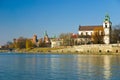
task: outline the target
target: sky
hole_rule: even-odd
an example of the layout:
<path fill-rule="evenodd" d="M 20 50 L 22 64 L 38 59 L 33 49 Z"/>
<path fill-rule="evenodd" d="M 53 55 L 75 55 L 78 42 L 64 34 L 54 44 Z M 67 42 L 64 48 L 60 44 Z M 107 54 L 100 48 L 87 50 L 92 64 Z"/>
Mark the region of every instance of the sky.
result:
<path fill-rule="evenodd" d="M 109 15 L 111 19 L 112 23 L 113 26 L 119 24 L 120 24 L 120 0 L 0 0 L 0 45 L 3 45 L 7 43 L 5 42 L 12 41 L 13 41 L 13 38 L 18 38 L 20 37 L 31 38 L 35 33 L 38 37 L 38 39 L 44 36 L 44 32 L 47 31 L 48 35 L 51 37 L 55 35 L 58 36 L 62 33 L 77 33 L 79 25 L 102 25 L 104 18 L 106 14 L 110 14 Z"/>

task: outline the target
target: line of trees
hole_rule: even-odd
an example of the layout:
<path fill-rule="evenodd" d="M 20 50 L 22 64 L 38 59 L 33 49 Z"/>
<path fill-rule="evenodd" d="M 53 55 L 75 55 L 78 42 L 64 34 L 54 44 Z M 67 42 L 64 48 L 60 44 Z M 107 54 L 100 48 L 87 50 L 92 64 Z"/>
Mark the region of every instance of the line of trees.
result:
<path fill-rule="evenodd" d="M 37 47 L 48 47 L 45 45 L 47 45 L 43 40 L 42 42 L 42 38 L 38 43 L 38 39 L 36 43 L 33 42 L 32 39 L 28 39 L 23 37 L 19 37 L 16 41 L 16 39 L 13 40 L 13 42 L 7 42 L 7 45 L 6 43 L 5 48 L 10 48 L 14 49 L 12 48 L 19 49 L 26 49 L 24 48 L 29 49 L 31 49 Z"/>

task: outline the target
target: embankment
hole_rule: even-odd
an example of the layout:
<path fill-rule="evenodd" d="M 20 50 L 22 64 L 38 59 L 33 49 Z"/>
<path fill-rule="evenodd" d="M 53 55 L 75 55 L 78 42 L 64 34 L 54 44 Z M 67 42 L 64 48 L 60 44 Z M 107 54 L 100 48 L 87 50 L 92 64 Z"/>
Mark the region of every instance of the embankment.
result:
<path fill-rule="evenodd" d="M 82 45 L 69 47 L 62 49 L 57 50 L 53 50 L 52 52 L 63 53 L 77 53 L 80 54 L 78 53 L 83 54 L 120 54 L 120 45 L 114 44 L 107 45 L 103 44 L 92 44 L 90 45 Z"/>

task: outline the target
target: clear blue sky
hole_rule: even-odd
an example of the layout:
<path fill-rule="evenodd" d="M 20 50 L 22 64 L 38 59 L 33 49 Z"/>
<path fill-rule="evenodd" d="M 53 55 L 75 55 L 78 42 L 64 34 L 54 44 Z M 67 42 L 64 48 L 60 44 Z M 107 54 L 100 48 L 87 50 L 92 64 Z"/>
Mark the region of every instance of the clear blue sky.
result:
<path fill-rule="evenodd" d="M 59 35 L 61 33 L 71 32 L 76 33 L 78 32 L 78 26 L 81 25 L 98 25 L 102 24 L 105 14 L 107 13 L 110 15 L 113 25 L 120 24 L 120 0 L 0 0 L 0 45 L 3 44 L 4 44 L 8 41 L 12 41 L 14 39 L 12 38 L 17 38 L 21 36 L 29 38 L 33 36 L 33 34 L 39 35 L 38 36 L 38 38 L 43 37 L 44 33 L 44 31 L 47 31 L 49 36 Z"/>

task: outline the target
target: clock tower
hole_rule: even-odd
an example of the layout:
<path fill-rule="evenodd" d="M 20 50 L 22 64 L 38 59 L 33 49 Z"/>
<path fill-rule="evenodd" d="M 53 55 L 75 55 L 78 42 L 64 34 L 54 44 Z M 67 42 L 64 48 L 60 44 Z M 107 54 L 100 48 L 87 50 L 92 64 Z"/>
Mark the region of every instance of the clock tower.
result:
<path fill-rule="evenodd" d="M 104 35 L 104 43 L 106 44 L 110 44 L 111 40 L 110 41 L 111 37 L 111 31 L 112 21 L 111 23 L 110 18 L 108 14 L 105 16 L 105 18 L 103 23 Z"/>

